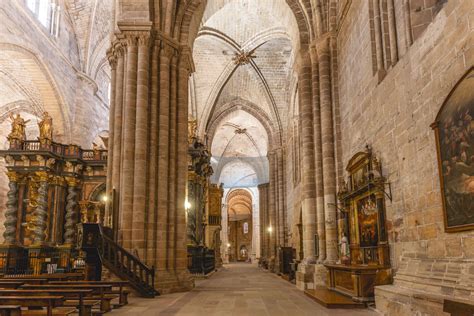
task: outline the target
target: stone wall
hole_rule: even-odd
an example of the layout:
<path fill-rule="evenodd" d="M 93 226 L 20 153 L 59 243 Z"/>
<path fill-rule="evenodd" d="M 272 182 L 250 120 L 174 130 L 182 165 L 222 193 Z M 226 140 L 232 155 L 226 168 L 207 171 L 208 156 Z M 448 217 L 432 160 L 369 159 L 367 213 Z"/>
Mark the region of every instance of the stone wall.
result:
<path fill-rule="evenodd" d="M 443 5 L 438 3 L 436 14 L 428 14 L 425 21 L 411 21 L 424 25 L 423 32 L 415 31 L 413 45 L 399 40 L 400 54 L 398 62 L 388 68 L 386 76 L 381 80 L 373 75 L 368 1 L 353 1 L 340 27 L 337 38 L 339 76 L 338 76 L 342 139 L 342 163 L 346 165 L 351 156 L 369 144 L 381 159 L 383 170 L 392 186 L 393 201 L 386 201 L 391 260 L 395 271 L 394 285 L 378 288 L 376 294 L 377 308 L 388 315 L 412 315 L 417 311 L 431 315 L 442 314 L 442 300 L 433 295 L 451 296 L 472 299 L 474 287 L 474 265 L 472 247 L 474 236 L 472 232 L 456 233 L 444 233 L 443 216 L 434 132 L 430 127 L 443 103 L 454 86 L 474 63 L 474 1 L 448 1 Z M 396 23 L 403 23 L 403 16 L 396 15 Z M 400 6 L 402 2 L 395 1 L 395 5 Z M 395 12 L 402 12 L 397 6 Z M 425 9 L 430 7 L 421 5 Z"/>

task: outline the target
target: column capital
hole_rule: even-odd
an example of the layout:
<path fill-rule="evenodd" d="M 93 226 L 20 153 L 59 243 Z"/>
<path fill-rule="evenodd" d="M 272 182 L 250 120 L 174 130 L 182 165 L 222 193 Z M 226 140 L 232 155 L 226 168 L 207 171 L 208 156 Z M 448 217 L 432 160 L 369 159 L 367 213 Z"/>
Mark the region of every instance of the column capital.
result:
<path fill-rule="evenodd" d="M 47 182 L 49 180 L 50 176 L 50 174 L 48 172 L 44 171 L 38 171 L 36 172 L 35 173 L 35 174 L 38 178 L 39 182 Z"/>
<path fill-rule="evenodd" d="M 66 176 L 65 178 L 64 178 L 66 182 L 69 187 L 75 187 L 79 186 L 81 182 L 80 181 L 78 178 Z"/>
<path fill-rule="evenodd" d="M 22 175 L 15 171 L 9 171 L 6 173 L 11 183 L 12 182 L 17 182 L 21 180 L 22 176 Z"/>

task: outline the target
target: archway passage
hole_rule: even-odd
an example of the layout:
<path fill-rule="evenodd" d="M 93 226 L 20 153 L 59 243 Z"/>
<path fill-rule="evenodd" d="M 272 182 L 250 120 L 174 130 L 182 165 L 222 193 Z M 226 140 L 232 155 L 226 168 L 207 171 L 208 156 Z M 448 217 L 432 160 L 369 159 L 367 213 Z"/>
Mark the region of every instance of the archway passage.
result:
<path fill-rule="evenodd" d="M 252 216 L 253 209 L 252 204 L 252 197 L 249 191 L 242 189 L 238 189 L 230 192 L 227 197 L 228 213 L 228 224 L 227 231 L 228 239 L 227 248 L 228 262 L 234 262 L 239 261 L 247 262 L 251 260 L 252 246 L 252 241 L 253 237 L 252 230 L 253 225 Z"/>

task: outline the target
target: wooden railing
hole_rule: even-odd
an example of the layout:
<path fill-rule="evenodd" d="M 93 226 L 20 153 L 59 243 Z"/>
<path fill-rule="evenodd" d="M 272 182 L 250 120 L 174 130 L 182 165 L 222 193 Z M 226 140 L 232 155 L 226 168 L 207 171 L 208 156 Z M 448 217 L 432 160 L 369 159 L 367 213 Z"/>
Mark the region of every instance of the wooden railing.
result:
<path fill-rule="evenodd" d="M 53 142 L 49 145 L 43 145 L 38 141 L 29 140 L 23 142 L 20 148 L 15 150 L 28 151 L 48 151 L 60 156 L 67 158 L 74 158 L 81 159 L 87 161 L 107 161 L 107 150 L 86 150 L 76 145 L 67 145 Z"/>
<path fill-rule="evenodd" d="M 103 264 L 110 270 L 118 276 L 127 279 L 132 287 L 133 287 L 145 297 L 154 297 L 159 294 L 154 287 L 154 282 L 155 272 L 154 267 L 149 267 L 140 261 L 141 260 L 119 245 L 106 235 L 102 233 L 99 251 Z"/>

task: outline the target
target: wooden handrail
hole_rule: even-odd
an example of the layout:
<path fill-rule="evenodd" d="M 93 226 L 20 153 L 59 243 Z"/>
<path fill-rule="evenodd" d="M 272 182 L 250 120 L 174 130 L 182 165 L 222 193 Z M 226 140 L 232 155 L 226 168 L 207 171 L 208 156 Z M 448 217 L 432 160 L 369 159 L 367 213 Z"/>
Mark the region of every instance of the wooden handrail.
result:
<path fill-rule="evenodd" d="M 119 276 L 123 277 L 129 280 L 131 285 L 145 297 L 153 297 L 159 293 L 154 288 L 154 283 L 155 271 L 154 267 L 149 267 L 145 264 L 137 257 L 124 248 L 119 245 L 109 237 L 104 234 L 101 229 L 101 239 L 99 247 L 99 253 L 102 258 L 102 262 L 111 270 Z"/>

